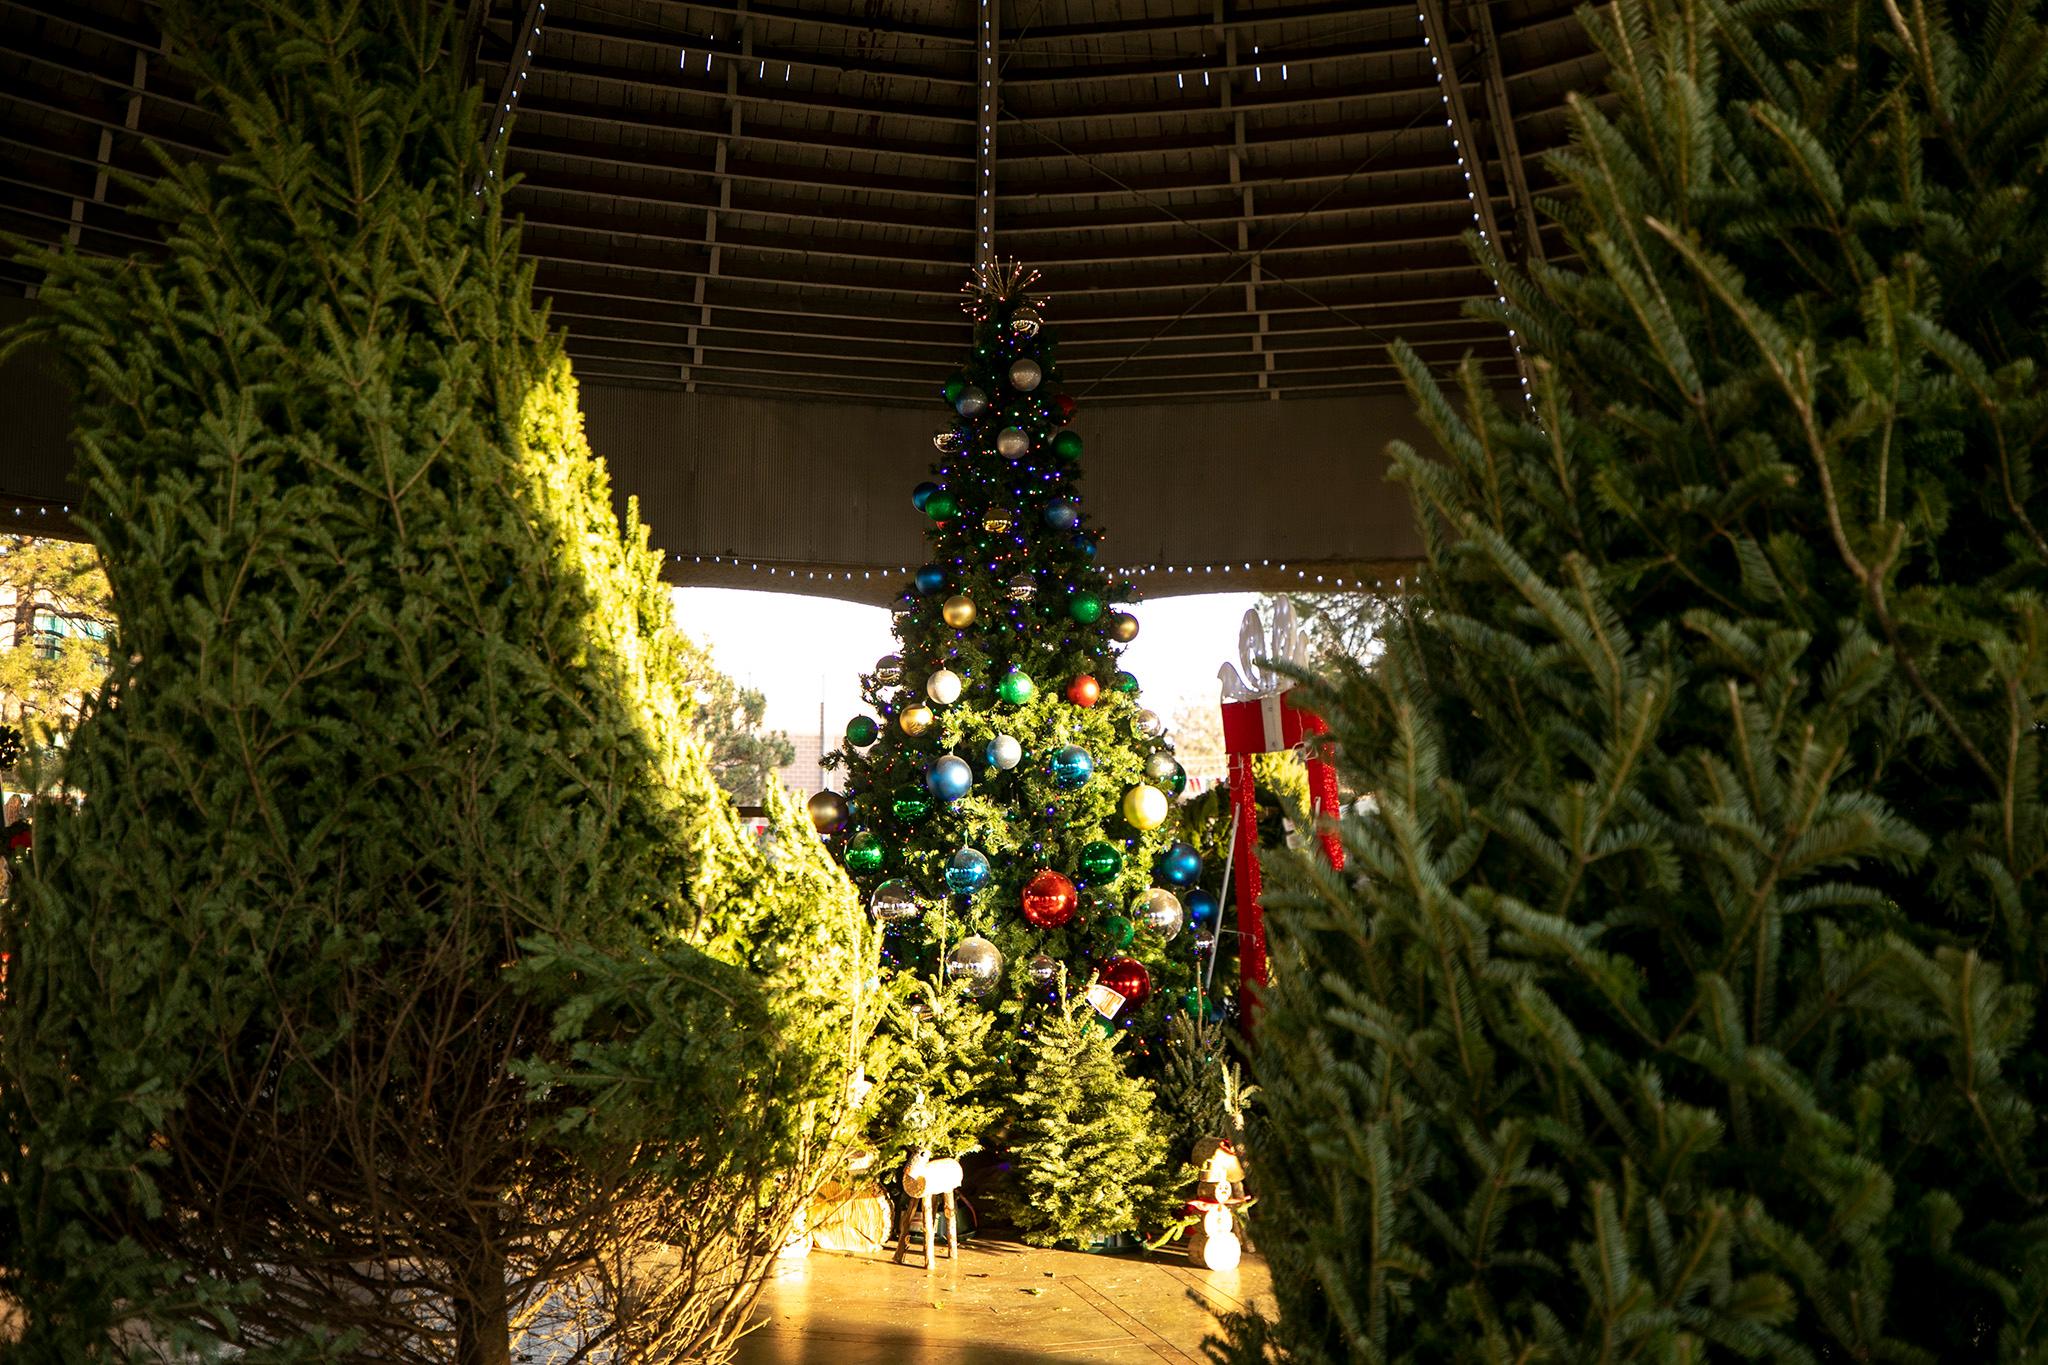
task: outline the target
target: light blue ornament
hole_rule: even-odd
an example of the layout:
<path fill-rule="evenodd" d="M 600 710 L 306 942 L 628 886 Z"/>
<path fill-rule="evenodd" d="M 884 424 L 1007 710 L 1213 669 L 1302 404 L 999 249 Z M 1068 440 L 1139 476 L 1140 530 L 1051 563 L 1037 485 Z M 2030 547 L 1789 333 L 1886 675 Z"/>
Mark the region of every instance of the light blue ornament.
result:
<path fill-rule="evenodd" d="M 1023 756 L 1022 746 L 1016 738 L 1007 734 L 1000 734 L 990 740 L 986 748 L 986 760 L 994 768 L 1004 771 L 1012 770 L 1020 763 Z"/>
<path fill-rule="evenodd" d="M 1049 503 L 1044 510 L 1044 520 L 1048 526 L 1058 530 L 1072 529 L 1079 522 L 1080 512 L 1078 507 L 1074 502 L 1062 499 Z"/>
<path fill-rule="evenodd" d="M 1051 760 L 1051 771 L 1056 784 L 1064 788 L 1076 788 L 1087 782 L 1092 775 L 1094 762 L 1087 751 L 1079 746 L 1069 745 L 1056 751 Z"/>
<path fill-rule="evenodd" d="M 948 755 L 935 762 L 927 775 L 926 784 L 932 795 L 940 801 L 951 803 L 965 796 L 971 787 L 972 778 L 971 769 L 965 761 L 955 756 Z"/>
<path fill-rule="evenodd" d="M 974 848 L 961 848 L 951 856 L 944 877 L 949 890 L 958 895 L 970 895 L 987 885 L 991 874 L 991 865 L 986 856 Z"/>
<path fill-rule="evenodd" d="M 1155 860 L 1154 875 L 1166 885 L 1178 888 L 1190 887 L 1201 875 L 1203 861 L 1199 853 L 1186 841 L 1175 841 Z"/>

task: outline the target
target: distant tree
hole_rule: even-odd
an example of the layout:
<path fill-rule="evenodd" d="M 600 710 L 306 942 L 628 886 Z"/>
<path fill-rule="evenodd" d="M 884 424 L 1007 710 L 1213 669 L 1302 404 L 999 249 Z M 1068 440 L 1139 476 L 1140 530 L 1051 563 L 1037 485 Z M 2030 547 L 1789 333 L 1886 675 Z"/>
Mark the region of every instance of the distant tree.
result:
<path fill-rule="evenodd" d="M 1368 663 L 1377 653 L 1402 600 L 1398 593 L 1384 590 L 1306 594 L 1287 594 L 1307 635 L 1316 665 L 1322 669 L 1337 661 L 1349 659 Z M 1261 616 L 1270 621 L 1278 596 L 1267 596 L 1260 605 Z"/>
<path fill-rule="evenodd" d="M 766 699 L 762 691 L 742 686 L 716 666 L 710 646 L 686 639 L 683 668 L 693 687 L 695 728 L 709 750 L 710 769 L 718 783 L 737 803 L 760 805 L 768 787 L 775 782 L 777 770 L 792 761 L 796 751 L 786 732 L 763 729 Z"/>
<path fill-rule="evenodd" d="M 32 536 L 0 534 L 0 609 L 9 616 L 12 625 L 0 654 L 0 721 L 24 730 L 31 742 L 46 741 L 74 725 L 86 698 L 97 691 L 107 672 L 107 655 L 114 622 L 109 586 L 92 545 Z"/>

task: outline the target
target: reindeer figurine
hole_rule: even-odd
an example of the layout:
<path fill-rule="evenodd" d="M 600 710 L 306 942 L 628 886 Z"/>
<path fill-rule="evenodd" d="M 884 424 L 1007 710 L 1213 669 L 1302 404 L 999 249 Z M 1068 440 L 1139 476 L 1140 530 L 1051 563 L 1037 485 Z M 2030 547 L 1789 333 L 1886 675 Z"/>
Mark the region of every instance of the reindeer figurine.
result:
<path fill-rule="evenodd" d="M 929 1271 L 935 1267 L 934 1196 L 943 1195 L 947 1223 L 948 1259 L 957 1261 L 957 1220 L 955 1194 L 962 1182 L 963 1173 L 960 1161 L 952 1158 L 932 1160 L 928 1150 L 920 1149 L 909 1158 L 902 1175 L 902 1187 L 906 1195 L 920 1202 L 924 1241 L 925 1268 Z M 894 1263 L 902 1264 L 907 1248 L 908 1223 L 906 1218 L 898 1233 Z"/>

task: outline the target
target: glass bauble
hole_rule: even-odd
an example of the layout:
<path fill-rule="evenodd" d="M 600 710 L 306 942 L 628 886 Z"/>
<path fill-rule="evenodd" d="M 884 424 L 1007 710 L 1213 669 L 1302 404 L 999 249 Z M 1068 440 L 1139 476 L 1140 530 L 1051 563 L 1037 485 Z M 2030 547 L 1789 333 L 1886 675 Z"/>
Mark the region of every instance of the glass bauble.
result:
<path fill-rule="evenodd" d="M 1162 887 L 1152 887 L 1146 894 L 1139 914 L 1145 925 L 1169 940 L 1177 935 L 1183 926 L 1184 916 L 1182 904 L 1172 891 Z"/>
<path fill-rule="evenodd" d="M 1054 753 L 1050 761 L 1050 770 L 1056 785 L 1070 790 L 1086 783 L 1092 775 L 1094 766 L 1092 758 L 1085 748 L 1075 745 L 1069 745 L 1061 748 Z"/>
<path fill-rule="evenodd" d="M 1176 761 L 1172 771 L 1165 780 L 1164 788 L 1170 796 L 1179 797 L 1186 789 L 1188 782 L 1188 775 L 1184 767 Z"/>
<path fill-rule="evenodd" d="M 933 493 L 926 499 L 923 509 L 925 515 L 934 521 L 945 521 L 955 516 L 959 509 L 958 501 L 953 494 L 942 489 Z"/>
<path fill-rule="evenodd" d="M 956 895 L 970 895 L 982 889 L 989 881 L 991 874 L 991 864 L 985 855 L 973 848 L 964 847 L 951 854 L 944 876 L 948 889 Z"/>
<path fill-rule="evenodd" d="M 988 408 L 987 394 L 977 386 L 968 385 L 961 393 L 954 404 L 955 409 L 961 416 L 972 417 L 978 415 Z"/>
<path fill-rule="evenodd" d="M 985 758 L 989 765 L 1001 771 L 1013 770 L 1021 761 L 1023 754 L 1022 746 L 1016 738 L 1007 734 L 998 734 L 986 745 Z"/>
<path fill-rule="evenodd" d="M 816 830 L 822 834 L 831 834 L 842 828 L 846 820 L 848 812 L 844 798 L 838 793 L 827 790 L 816 793 L 807 801 L 807 811 Z"/>
<path fill-rule="evenodd" d="M 1068 429 L 1060 432 L 1053 440 L 1053 452 L 1061 458 L 1070 461 L 1079 459 L 1083 455 L 1084 443 L 1079 433 Z"/>
<path fill-rule="evenodd" d="M 920 595 L 928 597 L 936 594 L 946 586 L 948 576 L 947 572 L 942 566 L 935 563 L 929 563 L 920 567 L 915 571 L 914 578 L 915 588 Z"/>
<path fill-rule="evenodd" d="M 1156 739 L 1165 733 L 1165 722 L 1156 712 L 1149 709 L 1140 709 L 1134 719 L 1134 726 L 1140 734 L 1149 738 Z"/>
<path fill-rule="evenodd" d="M 1120 643 L 1129 643 L 1135 640 L 1139 633 L 1139 623 L 1136 617 L 1126 612 L 1118 612 L 1111 615 L 1109 622 L 1109 632 L 1112 638 Z"/>
<path fill-rule="evenodd" d="M 907 785 L 898 789 L 892 798 L 891 809 L 896 820 L 905 824 L 917 824 L 932 814 L 933 804 L 930 794 L 921 786 Z"/>
<path fill-rule="evenodd" d="M 1013 389 L 1023 392 L 1028 392 L 1036 389 L 1042 380 L 1044 372 L 1036 361 L 1026 357 L 1014 361 L 1009 368 L 1008 375 L 1009 383 Z"/>
<path fill-rule="evenodd" d="M 1142 1005 L 1151 996 L 1152 984 L 1149 972 L 1142 963 L 1128 957 L 1118 957 L 1104 964 L 1100 974 L 1101 982 L 1124 996 L 1127 1005 L 1134 1008 Z"/>
<path fill-rule="evenodd" d="M 982 525 L 985 530 L 992 533 L 1006 532 L 1014 525 L 1015 516 L 1013 511 L 1006 507 L 992 507 L 983 514 Z"/>
<path fill-rule="evenodd" d="M 1021 905 L 1025 919 L 1034 926 L 1043 929 L 1061 928 L 1073 919 L 1077 905 L 1077 894 L 1073 882 L 1054 869 L 1038 869 L 1023 887 Z"/>
<path fill-rule="evenodd" d="M 1206 960 L 1213 954 L 1216 941 L 1215 935 L 1207 932 L 1201 932 L 1193 936 L 1191 942 L 1194 955 L 1197 959 Z"/>
<path fill-rule="evenodd" d="M 965 450 L 971 442 L 971 433 L 959 427 L 949 426 L 936 431 L 931 439 L 936 450 L 943 454 L 956 454 Z"/>
<path fill-rule="evenodd" d="M 1184 893 L 1182 899 L 1189 921 L 1197 925 L 1204 925 L 1213 923 L 1218 905 L 1216 895 L 1206 890 L 1195 888 Z"/>
<path fill-rule="evenodd" d="M 901 712 L 898 718 L 899 728 L 907 735 L 914 737 L 920 736 L 930 730 L 935 721 L 935 716 L 930 708 L 922 705 L 914 705 Z"/>
<path fill-rule="evenodd" d="M 940 705 L 949 705 L 958 700 L 964 688 L 964 682 L 960 675 L 952 670 L 942 668 L 930 675 L 926 680 L 925 690 L 929 700 Z"/>
<path fill-rule="evenodd" d="M 1044 521 L 1051 528 L 1063 530 L 1072 528 L 1078 523 L 1080 515 L 1078 505 L 1069 500 L 1059 499 L 1048 503 L 1043 513 Z"/>
<path fill-rule="evenodd" d="M 1124 861 L 1122 851 L 1115 845 L 1105 840 L 1096 840 L 1086 843 L 1080 851 L 1078 861 L 1079 869 L 1089 882 L 1099 884 L 1112 880 L 1121 873 Z"/>
<path fill-rule="evenodd" d="M 1056 418 L 1063 423 L 1071 421 L 1078 406 L 1077 401 L 1070 394 L 1062 393 L 1054 398 L 1052 402 L 1053 411 Z"/>
<path fill-rule="evenodd" d="M 1098 550 L 1098 543 L 1094 537 L 1084 534 L 1076 537 L 1074 543 L 1076 549 L 1084 559 L 1092 560 L 1096 557 Z"/>
<path fill-rule="evenodd" d="M 948 979 L 963 983 L 968 994 L 976 998 L 985 997 L 998 987 L 1002 965 L 1002 955 L 993 943 L 976 935 L 963 940 L 948 953 L 945 963 L 945 973 Z"/>
<path fill-rule="evenodd" d="M 1074 594 L 1069 600 L 1068 611 L 1070 618 L 1080 625 L 1092 624 L 1101 618 L 1105 606 L 1100 596 L 1094 593 L 1085 591 Z"/>
<path fill-rule="evenodd" d="M 1105 939 L 1112 947 L 1121 948 L 1129 947 L 1135 938 L 1136 926 L 1132 920 L 1120 913 L 1106 915 L 1101 921 L 1100 928 Z"/>
<path fill-rule="evenodd" d="M 1070 703 L 1083 708 L 1093 707 L 1100 698 L 1100 688 L 1096 679 L 1090 674 L 1081 674 L 1071 681 L 1066 689 L 1065 694 Z"/>
<path fill-rule="evenodd" d="M 1051 988 L 1057 983 L 1059 972 L 1059 964 L 1048 955 L 1038 954 L 1032 958 L 1027 966 L 1027 974 L 1033 985 L 1042 988 Z"/>
<path fill-rule="evenodd" d="M 1113 675 L 1112 686 L 1120 693 L 1128 695 L 1135 695 L 1139 689 L 1138 681 L 1134 675 L 1126 671 L 1120 670 Z"/>
<path fill-rule="evenodd" d="M 957 756 L 947 755 L 933 764 L 927 775 L 926 784 L 932 795 L 942 802 L 951 803 L 963 798 L 971 788 L 972 774 L 968 764 Z"/>
<path fill-rule="evenodd" d="M 910 882 L 900 879 L 891 879 L 880 884 L 871 897 L 870 912 L 878 922 L 898 922 L 915 918 L 921 913 L 922 906 Z"/>
<path fill-rule="evenodd" d="M 996 450 L 1004 458 L 1014 462 L 1022 459 L 1030 453 L 1031 445 L 1029 434 L 1021 428 L 1014 426 L 1002 428 L 996 438 Z"/>
<path fill-rule="evenodd" d="M 1020 670 L 1012 669 L 1004 675 L 998 684 L 998 696 L 1006 703 L 1019 706 L 1028 703 L 1036 693 L 1035 685 L 1028 675 Z"/>
<path fill-rule="evenodd" d="M 977 615 L 977 608 L 972 598 L 962 594 L 948 598 L 942 608 L 942 616 L 947 625 L 957 629 L 963 629 L 973 624 Z"/>
<path fill-rule="evenodd" d="M 1165 822 L 1169 812 L 1169 803 L 1163 792 L 1149 785 L 1139 784 L 1125 792 L 1121 805 L 1121 812 L 1125 821 L 1140 831 L 1151 831 Z"/>
<path fill-rule="evenodd" d="M 855 716 L 848 721 L 845 732 L 845 737 L 848 743 L 857 748 L 864 748 L 874 743 L 879 735 L 879 728 L 875 720 L 867 716 Z"/>
<path fill-rule="evenodd" d="M 940 486 L 933 481 L 922 481 L 913 488 L 911 498 L 914 508 L 921 513 L 925 512 L 931 497 L 940 492 Z"/>
<path fill-rule="evenodd" d="M 846 867 L 850 872 L 863 873 L 879 870 L 887 859 L 887 849 L 878 836 L 867 830 L 854 835 L 848 842 L 844 857 Z"/>
<path fill-rule="evenodd" d="M 956 373 L 943 382 L 941 389 L 941 396 L 948 405 L 956 404 L 961 396 L 967 391 L 968 381 L 964 374 Z"/>
<path fill-rule="evenodd" d="M 1011 315 L 1009 326 L 1014 335 L 1023 338 L 1027 338 L 1037 335 L 1042 325 L 1041 315 L 1033 308 L 1026 306 L 1017 308 Z"/>
<path fill-rule="evenodd" d="M 1164 749 L 1153 753 L 1146 760 L 1144 770 L 1147 780 L 1157 784 L 1164 784 L 1169 780 L 1174 769 L 1178 765 L 1172 753 Z"/>
<path fill-rule="evenodd" d="M 902 673 L 902 661 L 899 655 L 892 654 L 883 656 L 877 662 L 874 669 L 874 678 L 878 683 L 893 684 L 901 680 Z"/>
<path fill-rule="evenodd" d="M 1176 840 L 1155 859 L 1154 874 L 1157 879 L 1169 886 L 1180 888 L 1191 886 L 1198 880 L 1202 872 L 1203 860 L 1197 850 L 1186 841 Z"/>
<path fill-rule="evenodd" d="M 1031 601 L 1035 596 L 1037 589 L 1036 579 L 1030 573 L 1021 573 L 1012 577 L 1006 585 L 1006 593 L 1010 599 L 1021 602 Z"/>

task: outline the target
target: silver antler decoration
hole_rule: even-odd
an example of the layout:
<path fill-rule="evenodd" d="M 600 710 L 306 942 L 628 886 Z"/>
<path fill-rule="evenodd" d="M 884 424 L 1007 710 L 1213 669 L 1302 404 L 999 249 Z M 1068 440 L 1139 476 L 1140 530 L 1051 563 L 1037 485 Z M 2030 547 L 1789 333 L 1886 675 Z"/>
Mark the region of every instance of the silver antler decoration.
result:
<path fill-rule="evenodd" d="M 1244 674 L 1227 661 L 1218 670 L 1222 701 L 1240 701 L 1279 694 L 1291 687 L 1293 682 L 1264 665 L 1272 662 L 1306 668 L 1309 655 L 1290 601 L 1283 596 L 1277 603 L 1270 636 L 1266 632 L 1257 608 L 1247 609 L 1239 630 L 1239 658 Z"/>

